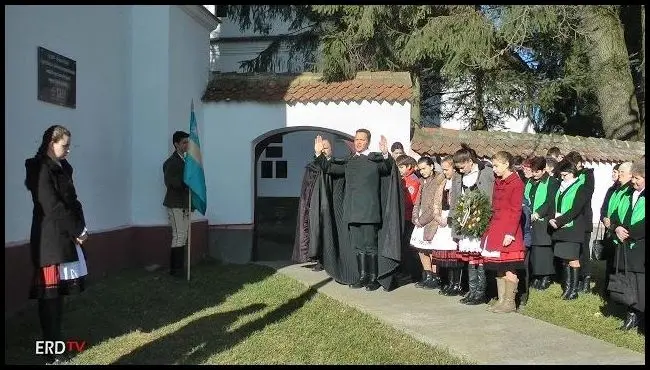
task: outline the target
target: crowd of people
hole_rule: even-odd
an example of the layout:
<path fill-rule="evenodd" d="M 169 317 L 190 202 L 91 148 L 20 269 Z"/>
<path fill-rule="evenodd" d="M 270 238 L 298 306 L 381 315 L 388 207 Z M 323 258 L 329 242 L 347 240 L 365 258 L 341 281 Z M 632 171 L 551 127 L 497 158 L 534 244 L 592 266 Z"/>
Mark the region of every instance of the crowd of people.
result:
<path fill-rule="evenodd" d="M 564 154 L 556 147 L 549 149 L 546 156 L 519 157 L 505 151 L 498 152 L 490 158 L 479 158 L 473 149 L 464 144 L 454 153 L 441 158 L 423 156 L 417 160 L 405 154 L 403 146 L 397 142 L 388 150 L 386 138 L 382 136 L 379 145 L 381 154 L 368 151 L 371 135 L 367 129 L 356 131 L 353 154 L 348 158 L 333 158 L 330 142 L 318 136 L 315 141 L 315 156 L 304 179 L 300 202 L 300 214 L 293 259 L 298 262 L 316 261 L 315 270 L 324 270 L 339 283 L 372 291 L 382 286 L 388 291 L 400 285 L 411 283 L 424 290 L 436 290 L 445 296 L 461 296 L 460 303 L 470 305 L 486 304 L 487 310 L 497 313 L 511 313 L 527 303 L 529 289 L 546 290 L 556 281 L 562 286 L 561 300 L 576 300 L 580 294 L 592 292 L 592 242 L 593 222 L 592 201 L 595 185 L 594 170 L 586 167 L 582 155 L 574 151 Z M 644 333 L 645 283 L 645 156 L 634 161 L 615 165 L 612 177 L 613 183 L 602 204 L 597 239 L 602 247 L 606 268 L 604 282 L 607 288 L 610 275 L 623 270 L 636 286 L 621 330 L 637 329 Z M 463 236 L 453 224 L 454 218 L 461 219 L 456 210 L 457 201 L 472 191 L 478 191 L 489 198 L 491 213 L 487 227 L 480 237 Z M 610 298 L 605 288 L 605 299 Z"/>

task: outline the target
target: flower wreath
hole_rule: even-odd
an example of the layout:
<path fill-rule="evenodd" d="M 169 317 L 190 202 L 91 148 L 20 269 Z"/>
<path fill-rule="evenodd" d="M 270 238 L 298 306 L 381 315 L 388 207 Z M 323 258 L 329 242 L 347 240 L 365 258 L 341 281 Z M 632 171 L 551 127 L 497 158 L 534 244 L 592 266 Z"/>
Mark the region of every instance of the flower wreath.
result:
<path fill-rule="evenodd" d="M 462 195 L 458 200 L 454 208 L 455 215 L 452 221 L 452 227 L 455 233 L 462 236 L 474 238 L 481 238 L 487 229 L 490 219 L 492 213 L 492 209 L 489 198 L 482 192 L 478 190 L 472 190 Z"/>

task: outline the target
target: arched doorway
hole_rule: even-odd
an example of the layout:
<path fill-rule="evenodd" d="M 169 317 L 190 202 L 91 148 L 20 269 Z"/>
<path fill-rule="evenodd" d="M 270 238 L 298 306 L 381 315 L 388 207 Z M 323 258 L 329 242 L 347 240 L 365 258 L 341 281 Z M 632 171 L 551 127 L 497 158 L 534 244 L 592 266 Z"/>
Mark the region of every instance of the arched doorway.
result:
<path fill-rule="evenodd" d="M 294 242 L 300 189 L 304 172 L 304 166 L 311 161 L 313 154 L 313 140 L 318 134 L 328 136 L 333 140 L 335 156 L 345 155 L 350 152 L 353 136 L 340 131 L 315 126 L 297 126 L 272 130 L 252 140 L 253 162 L 253 240 L 252 261 L 290 261 Z"/>

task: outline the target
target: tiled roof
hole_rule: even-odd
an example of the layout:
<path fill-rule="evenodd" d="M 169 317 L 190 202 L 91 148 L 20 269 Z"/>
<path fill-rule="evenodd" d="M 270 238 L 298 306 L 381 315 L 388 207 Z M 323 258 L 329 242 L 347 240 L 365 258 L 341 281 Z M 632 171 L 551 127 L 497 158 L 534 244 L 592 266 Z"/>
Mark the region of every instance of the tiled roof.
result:
<path fill-rule="evenodd" d="M 202 98 L 203 102 L 231 101 L 290 102 L 307 102 L 354 101 L 359 102 L 364 100 L 396 102 L 409 101 L 412 95 L 412 83 L 408 72 L 359 72 L 355 79 L 342 82 L 325 83 L 321 79 L 321 75 L 312 73 L 294 74 L 265 74 L 221 73 L 214 74 L 212 79 L 209 83 Z"/>
<path fill-rule="evenodd" d="M 461 143 L 465 143 L 475 150 L 477 155 L 489 157 L 502 150 L 507 151 L 514 155 L 520 155 L 525 158 L 530 155 L 540 155 L 545 156 L 547 151 L 550 147 L 556 146 L 564 153 L 574 150 L 580 153 L 586 161 L 619 162 L 634 160 L 645 154 L 645 143 L 639 142 L 612 140 L 598 138 L 573 136 L 554 134 L 537 134 L 485 131 L 473 131 L 436 128 L 415 129 L 411 145 L 412 150 L 421 155 L 436 155 L 440 156 L 452 154 L 459 149 Z"/>

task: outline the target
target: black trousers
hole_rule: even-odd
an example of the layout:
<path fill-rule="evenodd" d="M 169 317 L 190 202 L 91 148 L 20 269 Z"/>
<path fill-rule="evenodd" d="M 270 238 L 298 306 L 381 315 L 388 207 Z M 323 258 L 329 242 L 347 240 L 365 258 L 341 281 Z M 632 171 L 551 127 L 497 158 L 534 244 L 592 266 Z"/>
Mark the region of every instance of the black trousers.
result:
<path fill-rule="evenodd" d="M 378 254 L 378 224 L 351 223 L 348 225 L 350 236 L 350 240 L 357 253 Z"/>
<path fill-rule="evenodd" d="M 583 278 L 585 276 L 591 275 L 590 256 L 590 247 L 591 231 L 585 234 L 585 239 L 581 246 L 579 259 L 580 263 L 580 267 L 579 272 L 580 278 Z"/>

